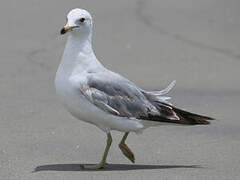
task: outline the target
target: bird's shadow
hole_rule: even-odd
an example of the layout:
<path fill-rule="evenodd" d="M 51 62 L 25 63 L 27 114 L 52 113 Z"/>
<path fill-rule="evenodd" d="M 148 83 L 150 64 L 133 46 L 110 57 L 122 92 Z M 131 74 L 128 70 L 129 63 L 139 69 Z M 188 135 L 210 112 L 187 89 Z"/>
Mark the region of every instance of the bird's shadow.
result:
<path fill-rule="evenodd" d="M 151 165 L 133 164 L 134 165 L 128 164 L 106 164 L 104 168 L 104 169 L 95 170 L 91 170 L 85 169 L 82 168 L 83 164 L 47 164 L 45 165 L 37 166 L 33 172 L 46 171 L 120 171 L 139 170 L 144 170 L 161 169 L 165 169 L 184 168 L 202 168 L 201 166 L 197 165 Z M 88 164 L 86 165 L 90 165 L 92 164 Z"/>

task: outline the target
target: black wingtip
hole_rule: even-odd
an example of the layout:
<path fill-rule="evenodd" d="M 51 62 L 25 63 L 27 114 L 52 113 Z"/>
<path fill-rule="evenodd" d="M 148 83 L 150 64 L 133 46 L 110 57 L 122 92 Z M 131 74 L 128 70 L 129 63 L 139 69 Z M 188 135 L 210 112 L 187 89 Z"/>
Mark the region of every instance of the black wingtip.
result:
<path fill-rule="evenodd" d="M 206 116 L 193 113 L 182 110 L 174 107 L 173 110 L 186 121 L 193 125 L 207 125 L 211 123 L 208 121 L 215 120 L 215 118 L 210 117 Z"/>

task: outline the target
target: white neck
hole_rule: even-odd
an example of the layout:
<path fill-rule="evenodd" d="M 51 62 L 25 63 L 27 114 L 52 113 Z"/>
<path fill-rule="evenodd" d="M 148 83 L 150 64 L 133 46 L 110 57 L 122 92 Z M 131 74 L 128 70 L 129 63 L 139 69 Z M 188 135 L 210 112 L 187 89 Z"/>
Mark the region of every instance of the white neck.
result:
<path fill-rule="evenodd" d="M 92 40 L 91 33 L 87 34 L 82 34 L 82 35 L 78 32 L 71 32 L 68 37 L 67 43 L 66 46 L 64 54 L 67 50 L 73 54 L 71 55 L 76 55 L 81 52 L 82 53 L 87 54 L 91 54 L 93 53 L 92 46 Z"/>
<path fill-rule="evenodd" d="M 57 73 L 65 74 L 65 76 L 70 76 L 72 72 L 77 70 L 79 72 L 89 70 L 93 70 L 97 68 L 95 67 L 103 67 L 100 62 L 96 59 L 95 55 L 92 49 L 91 34 L 92 33 L 84 34 L 79 34 L 79 32 L 71 32 L 69 34 L 65 49 L 62 58 L 59 68 Z"/>

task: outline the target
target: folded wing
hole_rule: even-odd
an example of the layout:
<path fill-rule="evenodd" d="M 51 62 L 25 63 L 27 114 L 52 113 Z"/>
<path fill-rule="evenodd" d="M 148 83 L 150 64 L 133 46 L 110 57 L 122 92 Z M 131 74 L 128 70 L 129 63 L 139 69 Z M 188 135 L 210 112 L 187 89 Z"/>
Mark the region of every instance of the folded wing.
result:
<path fill-rule="evenodd" d="M 170 84 L 167 88 L 161 91 L 145 91 L 139 88 L 129 81 L 122 78 L 100 78 L 99 79 L 100 75 L 96 76 L 88 76 L 88 78 L 85 85 L 80 88 L 81 92 L 90 102 L 94 104 L 101 109 L 106 112 L 117 116 L 140 119 L 150 121 L 190 125 L 201 124 L 206 124 L 210 123 L 206 120 L 211 120 L 212 118 L 188 112 L 174 107 L 167 101 L 170 97 L 161 96 L 169 92 L 169 90 L 175 85 L 175 81 Z"/>
<path fill-rule="evenodd" d="M 93 76 L 88 78 L 87 85 L 82 88 L 81 89 L 82 94 L 91 102 L 104 111 L 110 113 L 114 115 L 125 117 L 131 117 L 138 118 L 147 116 L 149 114 L 155 115 L 159 115 L 157 108 L 152 105 L 144 95 L 138 88 L 127 81 L 122 80 L 118 78 L 118 81 L 114 81 L 109 79 L 100 79 Z"/>

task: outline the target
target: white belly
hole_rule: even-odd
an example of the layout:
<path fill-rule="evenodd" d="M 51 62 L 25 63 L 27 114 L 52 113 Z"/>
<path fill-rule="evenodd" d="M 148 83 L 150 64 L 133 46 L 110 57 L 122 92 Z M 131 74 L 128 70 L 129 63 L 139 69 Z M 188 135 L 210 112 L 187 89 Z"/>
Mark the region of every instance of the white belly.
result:
<path fill-rule="evenodd" d="M 140 131 L 144 128 L 140 120 L 125 118 L 112 115 L 103 111 L 87 100 L 81 93 L 78 89 L 74 88 L 68 80 L 63 80 L 60 78 L 56 77 L 55 83 L 56 87 L 56 91 L 59 98 L 61 102 L 72 115 L 80 120 L 82 120 L 95 125 L 97 126 L 104 131 L 107 132 L 111 130 L 116 130 L 126 132 L 133 131 L 138 132 L 136 131 Z"/>

